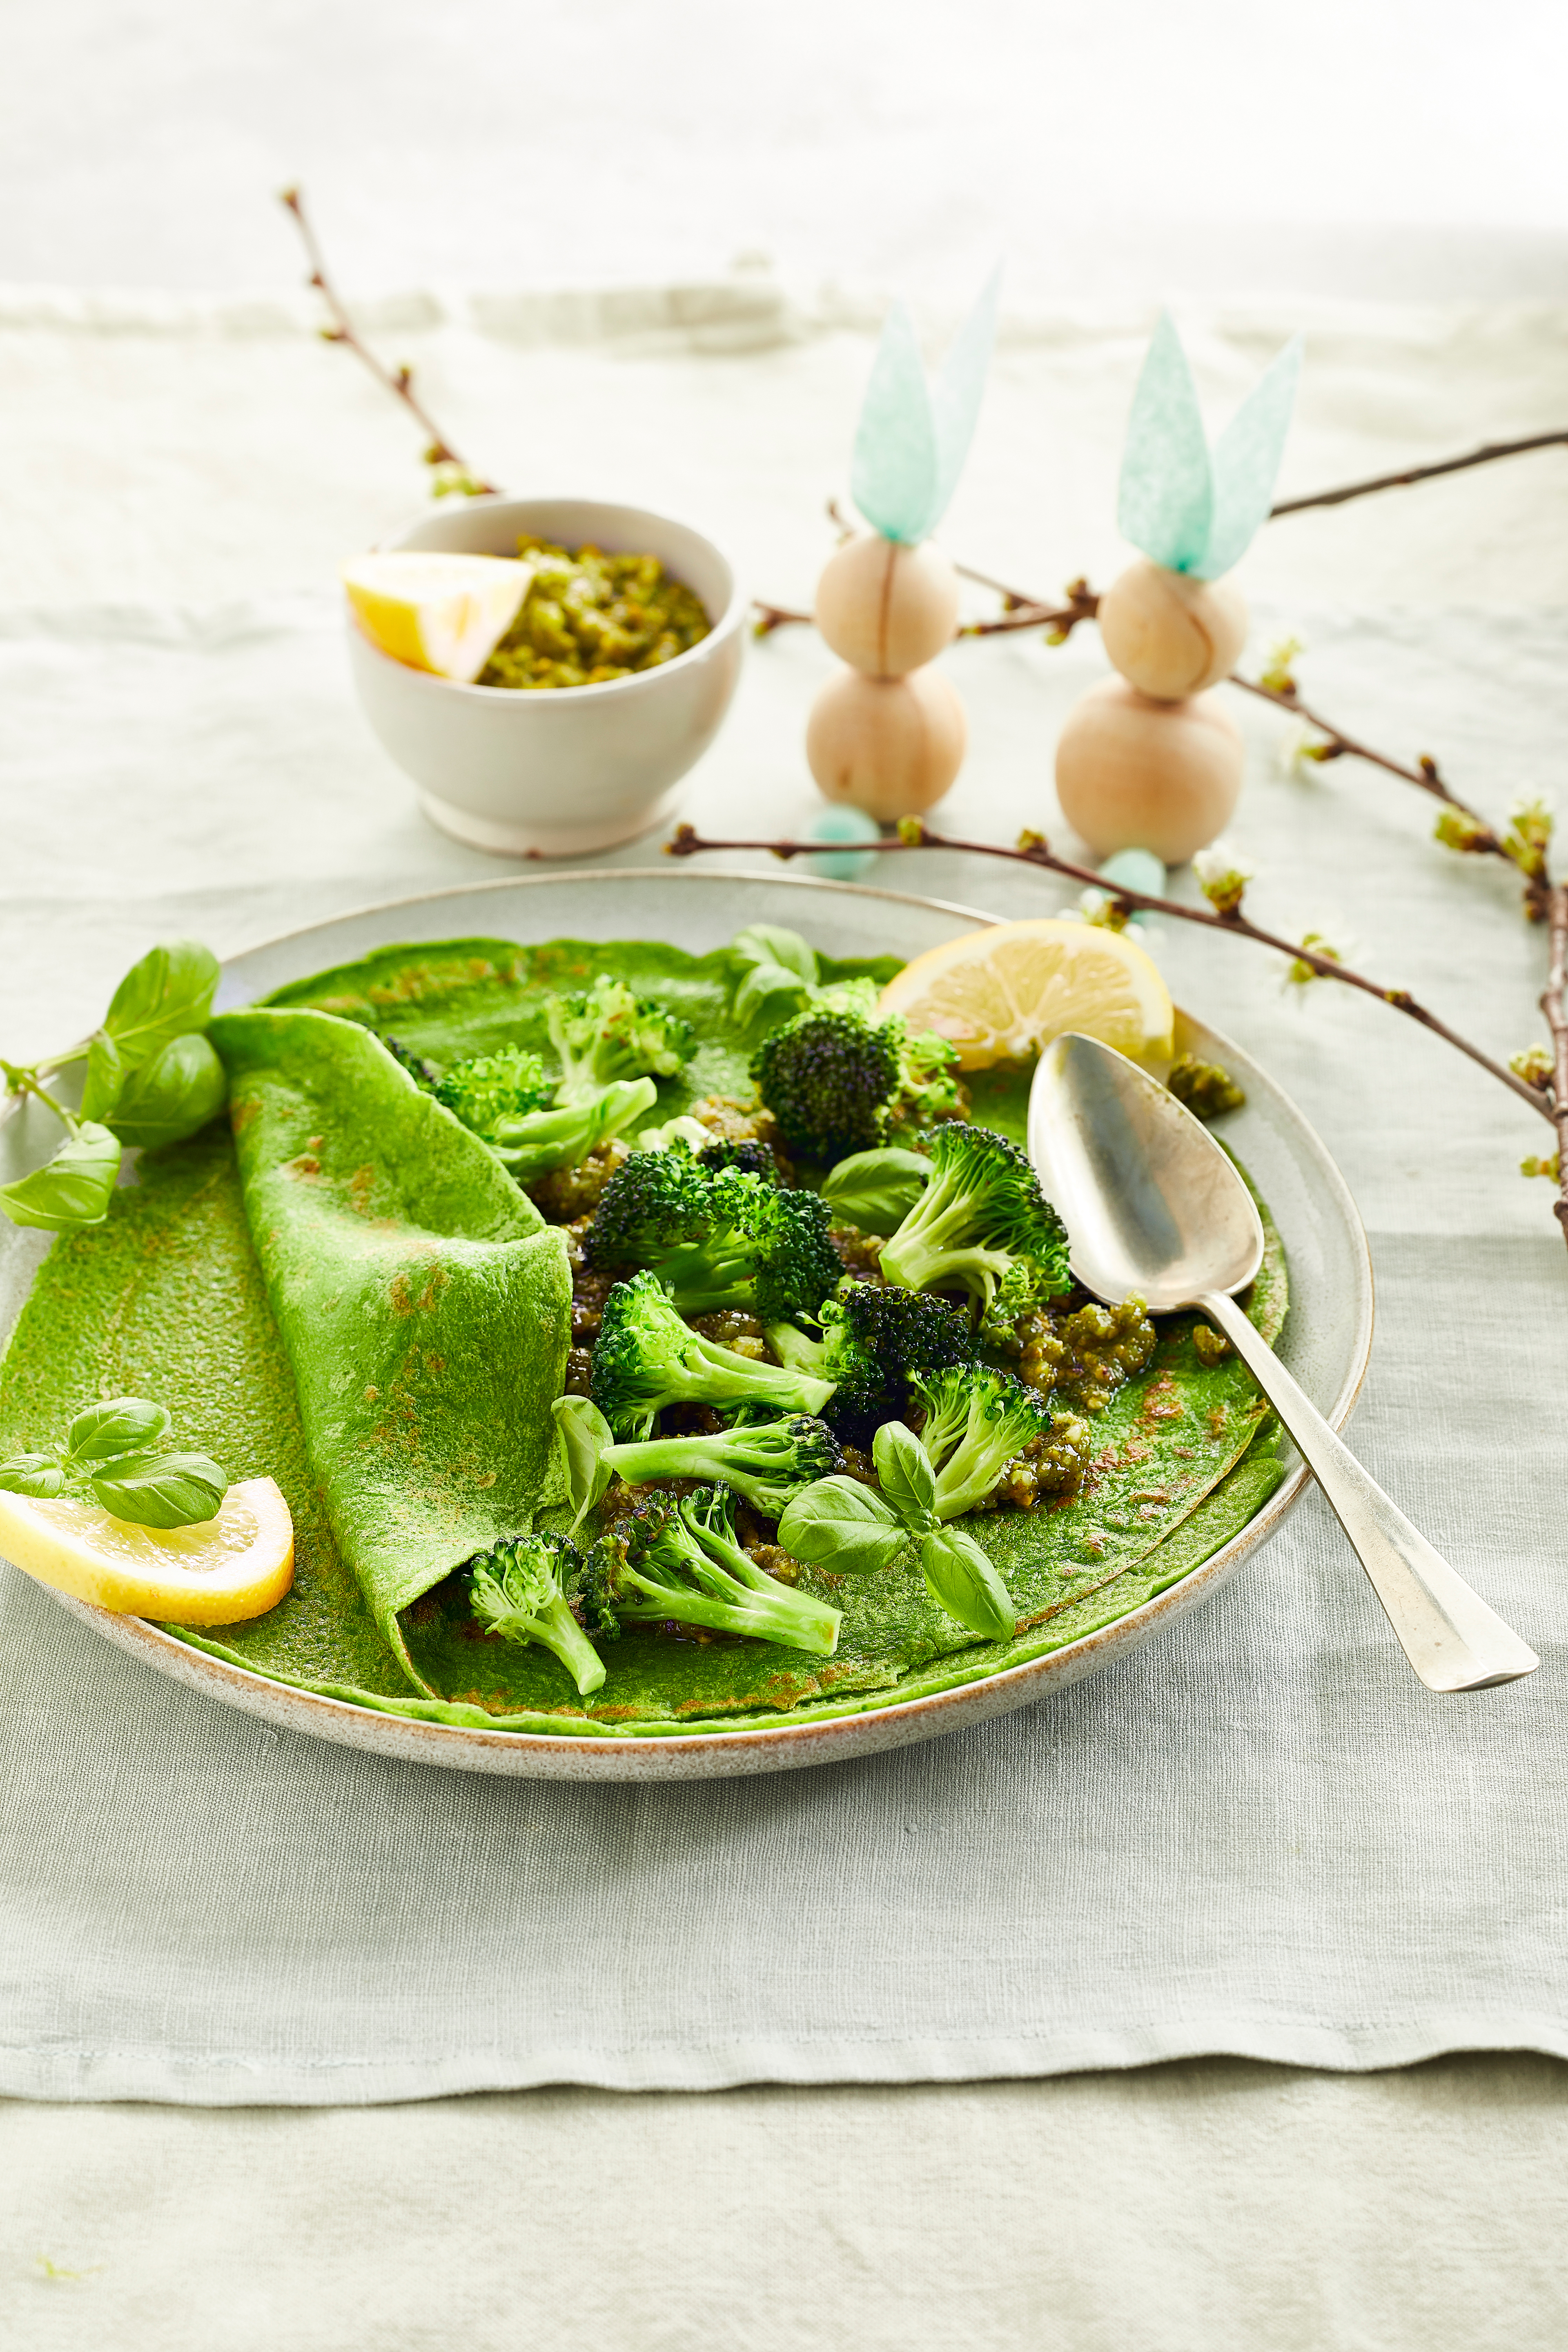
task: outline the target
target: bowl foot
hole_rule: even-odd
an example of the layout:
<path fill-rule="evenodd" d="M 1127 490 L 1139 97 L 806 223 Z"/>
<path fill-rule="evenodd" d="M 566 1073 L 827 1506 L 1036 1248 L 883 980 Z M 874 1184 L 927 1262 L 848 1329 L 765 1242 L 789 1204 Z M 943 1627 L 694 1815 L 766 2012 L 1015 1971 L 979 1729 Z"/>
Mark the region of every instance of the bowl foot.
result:
<path fill-rule="evenodd" d="M 675 806 L 679 791 L 674 787 L 652 806 L 631 814 L 590 824 L 554 826 L 503 823 L 472 814 L 426 790 L 417 794 L 423 813 L 437 828 L 467 845 L 503 857 L 559 858 L 603 849 L 642 836 L 664 823 Z"/>

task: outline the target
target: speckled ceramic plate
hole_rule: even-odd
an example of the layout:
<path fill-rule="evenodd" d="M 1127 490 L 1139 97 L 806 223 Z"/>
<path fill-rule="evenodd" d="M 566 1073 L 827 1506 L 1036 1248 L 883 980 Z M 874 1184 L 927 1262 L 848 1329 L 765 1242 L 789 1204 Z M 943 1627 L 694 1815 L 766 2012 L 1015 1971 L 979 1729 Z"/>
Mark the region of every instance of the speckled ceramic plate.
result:
<path fill-rule="evenodd" d="M 963 1686 L 826 1720 L 625 1740 L 482 1731 L 389 1717 L 282 1685 L 206 1655 L 150 1624 L 56 1595 L 88 1627 L 174 1679 L 276 1724 L 385 1755 L 466 1769 L 584 1780 L 692 1778 L 800 1768 L 920 1741 L 1041 1699 L 1138 1646 L 1213 1594 L 1276 1531 L 1300 1495 L 1307 1474 L 1297 1463 L 1254 1519 L 1188 1576 L 1122 1618 L 1057 1651 Z M 894 954 L 906 959 L 994 919 L 976 909 L 889 891 L 792 877 L 662 867 L 541 874 L 446 890 L 361 911 L 287 936 L 228 961 L 217 1002 L 228 1007 L 386 944 L 476 934 L 534 942 L 562 936 L 666 939 L 698 953 L 723 943 L 743 924 L 767 920 L 800 929 L 833 955 Z M 1184 1013 L 1177 1032 L 1182 1049 L 1224 1062 L 1247 1087 L 1247 1107 L 1226 1121 L 1226 1136 L 1272 1209 L 1288 1253 L 1292 1303 L 1280 1352 L 1307 1392 L 1337 1427 L 1347 1417 L 1368 1364 L 1373 1326 L 1373 1280 L 1364 1234 L 1347 1188 L 1322 1144 L 1289 1099 L 1238 1046 Z M 0 1221 L 0 1334 L 9 1330 L 48 1241 Z M 0 1122 L 0 1181 L 40 1160 L 47 1148 L 39 1114 L 13 1106 Z"/>

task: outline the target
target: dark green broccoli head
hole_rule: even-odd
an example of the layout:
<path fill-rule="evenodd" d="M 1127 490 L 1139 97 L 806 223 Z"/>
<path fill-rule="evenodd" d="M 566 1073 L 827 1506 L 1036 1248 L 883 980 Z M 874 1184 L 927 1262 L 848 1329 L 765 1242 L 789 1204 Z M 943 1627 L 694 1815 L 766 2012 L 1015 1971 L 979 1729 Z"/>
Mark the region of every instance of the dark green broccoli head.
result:
<path fill-rule="evenodd" d="M 655 1001 L 639 997 L 623 982 L 601 975 L 587 992 L 572 996 L 551 996 L 545 1008 L 550 1038 L 562 1064 L 561 1101 L 570 1103 L 584 1099 L 613 1081 L 642 1076 L 668 1076 L 678 1071 L 695 1050 L 695 1034 L 689 1023 Z"/>
<path fill-rule="evenodd" d="M 826 1163 L 882 1142 L 899 1086 L 898 1038 L 855 1012 L 809 1008 L 768 1034 L 752 1060 L 752 1076 L 787 1143 L 809 1160 Z"/>
<path fill-rule="evenodd" d="M 932 1177 L 879 1255 L 879 1266 L 888 1282 L 913 1290 L 963 1288 L 978 1299 L 982 1320 L 1000 1303 L 1009 1322 L 1037 1300 L 1069 1288 L 1067 1233 L 1052 1205 L 1046 1200 L 1027 1156 L 1006 1138 L 982 1127 L 951 1122 L 937 1127 L 930 1140 Z"/>
<path fill-rule="evenodd" d="M 829 1236 L 830 1212 L 813 1192 L 781 1189 L 737 1168 L 706 1169 L 678 1146 L 661 1153 L 634 1153 L 609 1181 L 585 1238 L 585 1255 L 595 1268 L 634 1265 L 650 1269 L 670 1288 L 679 1312 L 689 1316 L 730 1307 L 750 1307 L 766 1323 L 813 1313 L 843 1273 Z"/>
<path fill-rule="evenodd" d="M 657 1274 L 646 1270 L 610 1289 L 593 1352 L 591 1397 L 617 1437 L 645 1436 L 659 1410 L 678 1402 L 704 1403 L 723 1413 L 744 1410 L 816 1413 L 832 1394 L 832 1381 L 744 1357 L 698 1334 L 683 1320 Z"/>
<path fill-rule="evenodd" d="M 754 1175 L 770 1183 L 777 1183 L 779 1177 L 778 1162 L 771 1148 L 754 1138 L 718 1139 L 697 1151 L 699 1166 L 710 1170 L 735 1168 L 744 1173 Z"/>
<path fill-rule="evenodd" d="M 752 1059 L 752 1074 L 765 1105 L 773 1114 L 786 1142 L 808 1160 L 826 1163 L 878 1147 L 900 1121 L 918 1125 L 955 1112 L 960 1104 L 955 1050 L 934 1034 L 911 1035 L 897 1014 L 880 1021 L 853 1006 L 810 1006 L 770 1033 Z"/>
<path fill-rule="evenodd" d="M 539 1055 L 519 1045 L 507 1045 L 489 1055 L 468 1058 L 450 1067 L 435 1087 L 437 1097 L 475 1133 L 489 1140 L 494 1139 L 500 1120 L 525 1117 L 547 1106 L 553 1089 Z"/>
<path fill-rule="evenodd" d="M 912 1380 L 952 1368 L 968 1367 L 976 1361 L 976 1339 L 965 1317 L 940 1298 L 894 1286 L 848 1282 L 821 1310 L 830 1364 L 837 1365 L 841 1353 L 856 1364 L 857 1376 L 841 1381 L 835 1405 L 835 1425 L 844 1426 L 839 1405 L 864 1422 L 878 1423 L 905 1417 Z M 832 1339 L 836 1326 L 844 1335 L 836 1346 Z"/>
<path fill-rule="evenodd" d="M 994 1492 L 1007 1464 L 1036 1440 L 1050 1437 L 1056 1416 L 1041 1397 L 1007 1372 L 973 1365 L 912 1379 L 910 1388 L 927 1415 L 919 1435 L 937 1474 L 934 1508 L 942 1521 L 963 1517 Z"/>

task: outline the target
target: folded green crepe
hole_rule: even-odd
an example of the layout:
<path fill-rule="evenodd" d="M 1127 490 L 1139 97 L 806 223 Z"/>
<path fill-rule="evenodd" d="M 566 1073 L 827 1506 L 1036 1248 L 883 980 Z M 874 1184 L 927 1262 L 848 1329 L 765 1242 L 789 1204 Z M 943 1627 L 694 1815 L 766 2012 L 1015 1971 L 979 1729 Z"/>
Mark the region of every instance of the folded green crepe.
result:
<path fill-rule="evenodd" d="M 1201 1361 L 1189 1317 L 1162 1318 L 1155 1360 L 1094 1419 L 1094 1462 L 1078 1497 L 1036 1512 L 976 1514 L 963 1523 L 996 1561 L 1018 1602 L 1019 1630 L 1008 1642 L 981 1642 L 932 1603 L 911 1550 L 876 1576 L 801 1576 L 844 1613 L 837 1654 L 826 1661 L 747 1639 L 705 1641 L 637 1626 L 606 1650 L 607 1682 L 584 1702 L 551 1654 L 485 1635 L 447 1570 L 550 1504 L 547 1405 L 559 1388 L 568 1300 L 563 1245 L 481 1147 L 424 1096 L 364 1031 L 374 1026 L 441 1064 L 514 1040 L 548 1051 L 542 997 L 606 971 L 668 1003 L 694 1025 L 699 1050 L 647 1117 L 656 1126 L 703 1094 L 745 1094 L 755 1033 L 738 1034 L 728 1011 L 738 968 L 725 950 L 697 958 L 662 942 L 467 940 L 393 948 L 280 992 L 271 1010 L 224 1016 L 213 1033 L 234 1074 L 238 1151 L 220 1129 L 144 1159 L 100 1231 L 59 1236 L 45 1260 L 0 1370 L 0 1452 L 20 1450 L 92 1393 L 147 1393 L 169 1403 L 184 1440 L 216 1454 L 232 1476 L 276 1475 L 296 1517 L 297 1582 L 277 1609 L 216 1639 L 173 1627 L 184 1640 L 255 1671 L 384 1712 L 463 1725 L 622 1739 L 843 1716 L 981 1679 L 1111 1622 L 1191 1571 L 1250 1518 L 1280 1479 L 1266 1407 L 1237 1359 Z M 1028 1080 L 1003 1072 L 975 1078 L 974 1118 L 1022 1139 Z M 1276 1337 L 1287 1312 L 1284 1257 L 1264 1209 L 1268 1252 L 1247 1307 L 1267 1337 Z M 510 1386 L 474 1318 L 532 1350 Z M 890 976 L 894 964 L 829 964 L 824 977 Z M 510 1467 L 482 1487 L 503 1430 Z"/>
<path fill-rule="evenodd" d="M 571 1280 L 563 1234 L 548 1225 L 489 1151 L 413 1080 L 364 1028 L 318 1010 L 256 1010 L 220 1016 L 210 1034 L 230 1077 L 230 1108 L 250 1231 L 293 1373 L 305 1442 L 340 1549 L 355 1571 L 384 1635 L 408 1664 L 397 1615 L 473 1554 L 531 1526 L 536 1510 L 560 1495 L 549 1407 L 561 1390 L 570 1331 Z"/>

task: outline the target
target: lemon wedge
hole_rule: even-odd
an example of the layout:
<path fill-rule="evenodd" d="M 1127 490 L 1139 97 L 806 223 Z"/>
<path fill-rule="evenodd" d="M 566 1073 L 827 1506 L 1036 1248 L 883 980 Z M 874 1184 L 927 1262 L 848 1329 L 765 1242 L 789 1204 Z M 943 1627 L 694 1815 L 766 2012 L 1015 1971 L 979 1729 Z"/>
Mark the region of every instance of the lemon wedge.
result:
<path fill-rule="evenodd" d="M 1004 923 L 946 943 L 914 959 L 882 992 L 881 1012 L 900 1013 L 912 1030 L 932 1030 L 953 1044 L 963 1069 L 984 1070 L 1001 1061 L 1031 1057 L 1066 1030 L 1080 1031 L 1142 1063 L 1168 1060 L 1173 1053 L 1173 1006 L 1163 980 L 1148 953 L 1125 933 L 1053 918 Z"/>
<path fill-rule="evenodd" d="M 97 1506 L 70 1499 L 34 1499 L 0 1490 L 0 1555 L 43 1583 L 110 1611 L 191 1625 L 216 1625 L 254 1618 L 273 1607 L 293 1583 L 294 1533 L 289 1507 L 273 1479 L 262 1478 L 231 1486 L 216 1517 L 177 1528 L 154 1528 L 118 1519 Z"/>
<path fill-rule="evenodd" d="M 466 685 L 473 682 L 516 616 L 533 576 L 533 565 L 510 558 L 425 551 L 395 551 L 363 554 L 343 564 L 342 578 L 349 601 L 365 634 L 384 653 L 403 663 Z"/>

